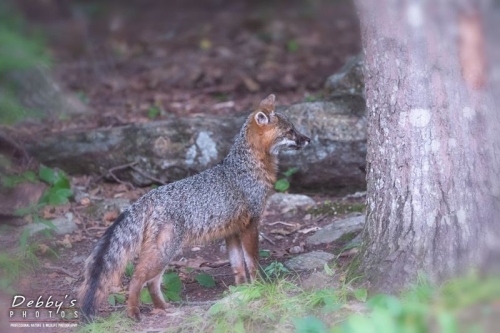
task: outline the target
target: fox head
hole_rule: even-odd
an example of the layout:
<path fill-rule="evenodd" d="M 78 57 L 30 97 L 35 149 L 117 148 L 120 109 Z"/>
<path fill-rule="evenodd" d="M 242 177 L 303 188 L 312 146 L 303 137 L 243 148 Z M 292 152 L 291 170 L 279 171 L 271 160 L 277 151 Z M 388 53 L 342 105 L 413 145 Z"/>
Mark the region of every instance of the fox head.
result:
<path fill-rule="evenodd" d="M 275 112 L 275 95 L 271 94 L 261 102 L 258 108 L 252 113 L 249 126 L 249 130 L 250 140 L 255 148 L 276 155 L 281 150 L 291 149 L 298 150 L 304 147 L 310 142 L 310 138 L 300 133 L 290 121 L 282 114 Z"/>

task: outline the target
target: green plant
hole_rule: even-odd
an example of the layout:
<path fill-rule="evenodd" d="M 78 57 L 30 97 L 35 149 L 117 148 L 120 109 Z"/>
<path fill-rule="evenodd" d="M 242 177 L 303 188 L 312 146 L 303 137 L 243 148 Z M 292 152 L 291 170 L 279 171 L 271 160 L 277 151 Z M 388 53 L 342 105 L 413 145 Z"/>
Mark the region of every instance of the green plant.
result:
<path fill-rule="evenodd" d="M 68 177 L 62 171 L 58 171 L 41 165 L 38 172 L 38 176 L 32 171 L 27 171 L 20 175 L 15 175 L 5 176 L 2 181 L 4 187 L 13 187 L 21 183 L 28 182 L 34 182 L 43 181 L 49 186 L 42 195 L 38 203 L 22 208 L 16 210 L 15 213 L 18 216 L 31 216 L 33 223 L 43 224 L 47 227 L 43 230 L 48 237 L 50 235 L 50 231 L 56 229 L 52 222 L 41 217 L 40 210 L 47 205 L 59 205 L 68 203 L 70 198 L 73 194 Z M 19 241 L 21 249 L 25 248 L 30 234 L 30 230 L 26 229 L 21 233 Z"/>
<path fill-rule="evenodd" d="M 290 182 L 289 180 L 292 175 L 296 173 L 299 169 L 295 167 L 293 167 L 282 173 L 284 177 L 277 180 L 274 187 L 276 191 L 280 192 L 284 192 L 288 190 L 290 186 Z"/>
<path fill-rule="evenodd" d="M 76 97 L 84 104 L 89 104 L 90 100 L 87 94 L 83 91 L 79 91 L 75 93 Z"/>
<path fill-rule="evenodd" d="M 268 250 L 259 250 L 259 256 L 263 258 L 269 258 L 271 255 L 270 251 Z"/>
<path fill-rule="evenodd" d="M 304 97 L 304 101 L 307 102 L 314 102 L 320 100 L 322 100 L 324 98 L 323 93 L 319 92 L 321 93 L 313 94 L 308 94 Z"/>
<path fill-rule="evenodd" d="M 150 119 L 154 119 L 160 115 L 161 111 L 161 110 L 158 106 L 154 105 L 154 106 L 149 107 L 148 112 L 148 118 Z"/>
<path fill-rule="evenodd" d="M 118 293 L 113 293 L 109 295 L 108 299 L 108 303 L 113 306 L 114 306 L 117 304 L 124 304 L 126 299 L 125 300 L 125 295 Z"/>
<path fill-rule="evenodd" d="M 178 274 L 173 272 L 169 272 L 164 274 L 163 279 L 163 288 L 164 286 L 163 294 L 167 301 L 168 300 L 175 301 L 179 301 L 181 300 L 180 293 L 182 290 L 182 283 Z"/>
<path fill-rule="evenodd" d="M 207 288 L 211 288 L 215 287 L 216 284 L 214 279 L 213 278 L 213 277 L 208 274 L 204 273 L 199 273 L 201 274 L 196 275 L 195 280 L 202 286 Z"/>
<path fill-rule="evenodd" d="M 301 318 L 297 318 L 293 320 L 295 327 L 295 332 L 298 333 L 325 333 L 327 332 L 327 328 L 325 324 L 319 319 L 313 316 L 306 316 L 308 317 Z"/>
<path fill-rule="evenodd" d="M 341 215 L 354 212 L 363 212 L 367 206 L 363 203 L 355 203 L 335 202 L 329 201 L 331 200 L 327 200 L 322 203 L 315 206 L 307 210 L 307 214 L 308 213 L 314 216 L 324 215 L 329 216 Z"/>
<path fill-rule="evenodd" d="M 287 49 L 287 51 L 291 53 L 296 52 L 299 48 L 299 43 L 295 40 L 289 40 L 286 45 Z"/>
<path fill-rule="evenodd" d="M 267 278 L 269 278 L 269 279 L 273 277 L 277 278 L 282 277 L 290 273 L 290 272 L 282 263 L 275 261 L 263 269 L 263 270 Z"/>
<path fill-rule="evenodd" d="M 131 319 L 127 318 L 124 313 L 120 312 L 116 312 L 105 318 L 99 318 L 79 328 L 78 333 L 104 333 L 115 332 L 128 333 L 137 332 L 133 325 L 134 323 Z"/>
<path fill-rule="evenodd" d="M 129 262 L 128 262 L 125 268 L 125 275 L 130 278 L 131 277 L 132 277 L 134 271 L 134 267 L 133 263 Z"/>

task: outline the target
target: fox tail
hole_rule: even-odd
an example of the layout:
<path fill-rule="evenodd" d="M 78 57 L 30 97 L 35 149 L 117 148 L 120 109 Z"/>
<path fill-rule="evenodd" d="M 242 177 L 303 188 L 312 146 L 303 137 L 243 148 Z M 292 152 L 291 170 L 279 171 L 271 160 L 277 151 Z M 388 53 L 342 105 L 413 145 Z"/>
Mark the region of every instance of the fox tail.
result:
<path fill-rule="evenodd" d="M 81 311 L 84 319 L 88 319 L 96 314 L 96 308 L 106 297 L 110 287 L 119 284 L 123 272 L 128 261 L 132 260 L 140 245 L 142 243 L 144 222 L 136 219 L 129 209 L 120 215 L 111 226 L 107 229 L 94 248 L 91 254 L 85 262 L 84 273 L 84 281 L 79 290 L 78 297 Z"/>

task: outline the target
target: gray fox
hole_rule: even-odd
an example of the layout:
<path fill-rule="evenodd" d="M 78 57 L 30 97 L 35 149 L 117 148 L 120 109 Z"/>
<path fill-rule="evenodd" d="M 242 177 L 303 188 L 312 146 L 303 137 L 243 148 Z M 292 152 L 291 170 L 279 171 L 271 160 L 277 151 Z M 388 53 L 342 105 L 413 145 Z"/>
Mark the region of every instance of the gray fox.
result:
<path fill-rule="evenodd" d="M 271 94 L 261 102 L 257 109 L 248 117 L 228 154 L 219 164 L 198 174 L 152 190 L 140 198 L 118 217 L 99 240 L 85 264 L 84 279 L 78 295 L 83 315 L 87 317 L 95 315 L 97 305 L 106 298 L 109 287 L 118 285 L 127 262 L 139 254 L 138 262 L 130 283 L 126 314 L 133 319 L 140 320 L 139 299 L 141 289 L 146 283 L 155 307 L 164 309 L 168 306 L 162 295 L 161 288 L 162 276 L 168 264 L 184 245 L 196 241 L 206 241 L 225 238 L 230 261 L 236 284 L 255 280 L 258 266 L 258 224 L 265 207 L 266 201 L 276 180 L 277 174 L 278 152 L 282 149 L 301 149 L 309 143 L 310 139 L 297 131 L 292 123 L 283 115 L 274 111 L 275 96 Z"/>

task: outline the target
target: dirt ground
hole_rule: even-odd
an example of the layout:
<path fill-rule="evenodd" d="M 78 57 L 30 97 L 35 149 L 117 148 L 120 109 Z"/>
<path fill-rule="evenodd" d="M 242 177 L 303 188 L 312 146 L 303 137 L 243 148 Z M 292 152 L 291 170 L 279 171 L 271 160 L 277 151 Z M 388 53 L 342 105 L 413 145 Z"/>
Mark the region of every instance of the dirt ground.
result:
<path fill-rule="evenodd" d="M 63 206 L 48 208 L 42 213 L 46 219 L 64 215 L 69 212 L 73 214 L 75 223 L 79 226 L 78 230 L 70 234 L 50 237 L 40 234 L 29 241 L 37 246 L 35 252 L 40 260 L 38 268 L 18 280 L 15 289 L 28 299 L 35 299 L 40 295 L 51 296 L 55 299 L 63 299 L 67 295 L 71 298 L 75 297 L 78 288 L 82 282 L 83 263 L 98 239 L 119 213 L 116 207 L 110 208 L 103 213 L 102 219 L 96 218 L 93 212 L 96 204 L 105 199 L 125 198 L 135 200 L 149 189 L 128 189 L 125 185 L 109 184 L 93 184 L 88 182 L 89 177 L 73 178 L 73 184 L 82 190 L 82 184 L 89 183 L 82 193 L 86 193 L 79 201 Z M 283 262 L 295 255 L 291 249 L 302 252 L 321 250 L 331 253 L 338 253 L 349 240 L 348 238 L 331 245 L 306 246 L 305 241 L 306 237 L 313 234 L 317 229 L 352 214 L 351 207 L 357 212 L 359 206 L 364 203 L 364 198 L 337 198 L 318 195 L 312 197 L 317 204 L 306 209 L 301 209 L 284 213 L 280 208 L 271 205 L 264 214 L 260 228 L 260 249 L 269 253 L 269 257 L 260 257 L 260 266 L 265 267 L 274 261 Z M 220 299 L 229 286 L 234 283 L 223 240 L 207 244 L 194 244 L 185 248 L 170 266 L 170 270 L 178 274 L 182 282 L 181 302 L 175 303 L 171 312 L 178 308 L 194 305 L 210 305 L 212 301 Z M 136 328 L 152 327 L 161 328 L 169 325 L 169 317 L 154 311 L 152 305 L 142 304 L 141 309 L 143 320 Z M 5 227 L 0 235 L 0 241 L 8 247 L 16 246 L 22 229 Z M 203 271 L 214 278 L 216 285 L 210 289 L 202 286 L 193 278 Z M 106 303 L 100 307 L 100 315 L 106 316 L 117 310 L 123 310 L 123 305 L 112 306 Z M 339 203 L 342 209 L 338 209 L 338 214 L 325 214 L 324 208 L 328 206 L 329 202 Z M 128 289 L 129 279 L 124 275 L 121 288 L 115 291 L 125 294 Z M 305 278 L 309 273 L 292 272 L 290 278 Z M 349 256 L 341 258 L 340 262 L 348 260 Z M 47 329 L 40 332 L 53 332 Z"/>
<path fill-rule="evenodd" d="M 205 113 L 227 115 L 245 112 L 268 94 L 276 93 L 278 104 L 288 104 L 321 97 L 325 79 L 341 67 L 346 59 L 360 51 L 359 27 L 351 1 L 313 1 L 160 1 L 143 0 L 139 1 L 71 1 L 70 15 L 63 16 L 34 11 L 28 13 L 33 24 L 46 32 L 54 60 L 53 71 L 64 89 L 78 96 L 95 113 L 68 119 L 51 119 L 35 126 L 29 125 L 29 130 L 53 131 L 113 126 L 134 122 L 146 122 L 176 116 L 192 116 Z M 81 282 L 83 262 L 100 236 L 116 217 L 117 211 L 107 211 L 96 217 L 88 211 L 98 200 L 93 198 L 126 198 L 134 200 L 150 189 L 129 188 L 122 184 L 105 183 L 99 176 L 71 177 L 72 186 L 79 186 L 88 198 L 44 211 L 45 218 L 55 218 L 71 212 L 79 229 L 70 235 L 32 240 L 54 249 L 58 255 L 40 254 L 41 264 L 37 270 L 19 280 L 16 287 L 24 296 L 52 295 L 54 299 L 74 294 Z M 183 283 L 181 296 L 184 303 L 217 300 L 233 281 L 226 253 L 221 249 L 222 241 L 211 244 L 188 247 L 176 260 L 172 269 L 179 274 Z M 296 245 L 305 252 L 315 249 L 331 252 L 339 249 L 343 244 L 311 248 L 304 245 L 305 238 L 320 227 L 342 217 L 348 213 L 325 217 L 321 215 L 308 216 L 307 212 L 299 211 L 294 214 L 284 214 L 272 206 L 262 219 L 260 248 L 270 252 L 270 256 L 261 258 L 260 264 L 264 267 L 274 261 L 282 262 L 291 256 L 289 250 Z M 145 316 L 142 327 L 165 327 L 165 318 L 151 312 L 151 307 L 145 305 L 142 309 Z M 9 249 L 17 244 L 20 228 L 10 229 L 1 233 L 3 247 Z M 193 278 L 200 270 L 209 274 L 217 281 L 214 288 L 201 287 Z M 341 200 L 337 197 L 327 197 L 319 193 L 311 195 L 317 203 Z M 104 304 L 101 310 L 102 316 L 122 308 Z M 363 199 L 352 199 L 343 203 L 360 203 Z M 124 290 L 129 282 L 124 278 Z"/>

